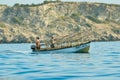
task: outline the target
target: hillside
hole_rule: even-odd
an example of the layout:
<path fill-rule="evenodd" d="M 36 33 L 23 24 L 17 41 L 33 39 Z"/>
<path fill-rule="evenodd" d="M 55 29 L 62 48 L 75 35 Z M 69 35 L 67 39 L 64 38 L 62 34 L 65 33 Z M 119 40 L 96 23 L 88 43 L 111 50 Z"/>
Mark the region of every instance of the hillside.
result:
<path fill-rule="evenodd" d="M 92 40 L 105 40 L 109 41 L 114 40 L 120 40 L 120 5 L 110 4 L 97 3 L 77 2 L 58 2 L 54 3 L 50 3 L 34 5 L 23 5 L 17 4 L 11 7 L 4 5 L 0 5 L 0 43 L 8 43 L 15 42 L 13 43 L 34 42 L 35 36 L 41 36 L 42 39 L 48 39 L 54 34 L 57 36 L 69 35 L 72 34 L 82 31 L 90 29 L 92 33 L 91 41 Z"/>

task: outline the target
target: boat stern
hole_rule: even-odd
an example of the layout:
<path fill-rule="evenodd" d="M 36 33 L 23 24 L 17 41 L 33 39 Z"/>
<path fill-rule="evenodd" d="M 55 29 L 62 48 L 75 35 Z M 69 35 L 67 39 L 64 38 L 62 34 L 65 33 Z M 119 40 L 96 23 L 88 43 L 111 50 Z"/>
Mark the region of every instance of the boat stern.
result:
<path fill-rule="evenodd" d="M 36 46 L 35 45 L 31 45 L 32 52 L 33 51 L 37 50 L 36 49 Z"/>

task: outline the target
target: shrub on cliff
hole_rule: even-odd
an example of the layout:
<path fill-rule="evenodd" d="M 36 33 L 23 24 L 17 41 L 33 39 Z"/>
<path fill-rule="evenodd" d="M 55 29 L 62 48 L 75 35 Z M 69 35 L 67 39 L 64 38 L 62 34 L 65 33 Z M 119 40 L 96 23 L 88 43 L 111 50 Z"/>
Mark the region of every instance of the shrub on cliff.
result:
<path fill-rule="evenodd" d="M 102 23 L 104 22 L 92 16 L 86 16 L 87 18 L 96 23 Z"/>
<path fill-rule="evenodd" d="M 0 23 L 0 27 L 3 28 L 5 27 L 5 24 L 4 23 Z"/>
<path fill-rule="evenodd" d="M 19 24 L 19 25 L 22 24 L 23 17 L 13 17 L 12 20 L 13 22 Z"/>
<path fill-rule="evenodd" d="M 80 20 L 80 13 L 74 13 L 71 15 L 71 19 L 72 18 L 77 22 L 81 21 Z"/>

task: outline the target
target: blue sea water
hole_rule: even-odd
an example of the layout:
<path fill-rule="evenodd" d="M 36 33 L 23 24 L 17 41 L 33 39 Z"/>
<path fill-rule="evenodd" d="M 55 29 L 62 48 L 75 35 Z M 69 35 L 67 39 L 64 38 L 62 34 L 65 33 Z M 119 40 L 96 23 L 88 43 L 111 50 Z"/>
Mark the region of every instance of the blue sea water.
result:
<path fill-rule="evenodd" d="M 90 49 L 89 53 L 46 53 L 46 52 L 38 54 L 31 54 L 32 52 L 30 48 L 30 46 L 33 44 L 0 44 L 0 80 L 120 80 L 120 42 L 118 41 L 114 42 L 92 42 L 90 45 Z"/>

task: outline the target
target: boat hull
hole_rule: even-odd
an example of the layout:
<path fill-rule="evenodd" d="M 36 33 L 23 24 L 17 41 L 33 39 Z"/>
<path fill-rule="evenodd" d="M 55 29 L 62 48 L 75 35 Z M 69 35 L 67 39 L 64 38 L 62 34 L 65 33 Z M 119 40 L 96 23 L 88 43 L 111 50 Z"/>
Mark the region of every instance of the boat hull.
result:
<path fill-rule="evenodd" d="M 52 48 L 54 49 L 47 49 L 49 50 L 45 49 L 47 50 L 43 49 L 44 50 L 40 49 L 36 49 L 35 45 L 32 45 L 31 48 L 33 52 L 53 52 L 60 53 L 58 52 L 63 53 L 89 53 L 90 45 L 90 43 L 85 43 L 87 44 L 84 44 L 77 46 L 65 48 L 56 49 Z"/>

